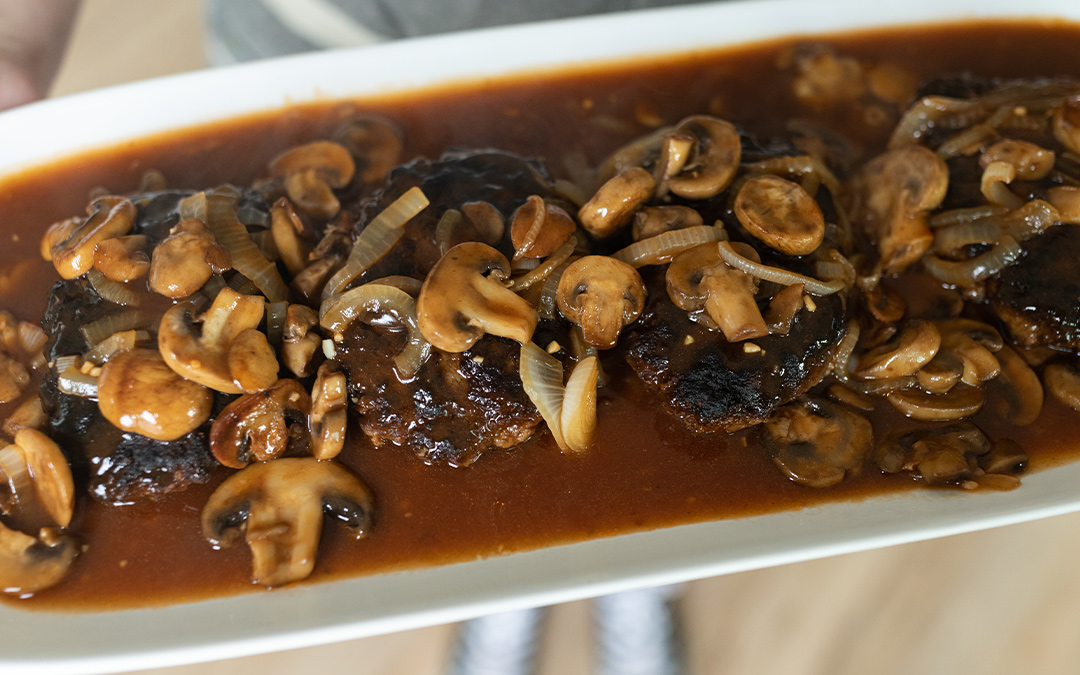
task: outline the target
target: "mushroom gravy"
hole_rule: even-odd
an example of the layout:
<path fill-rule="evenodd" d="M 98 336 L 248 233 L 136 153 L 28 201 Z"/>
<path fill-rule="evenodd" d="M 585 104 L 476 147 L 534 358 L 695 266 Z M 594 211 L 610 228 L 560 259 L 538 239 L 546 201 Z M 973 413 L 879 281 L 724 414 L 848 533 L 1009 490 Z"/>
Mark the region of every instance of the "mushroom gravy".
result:
<path fill-rule="evenodd" d="M 620 145 L 653 129 L 701 112 L 723 117 L 762 140 L 784 135 L 787 121 L 798 117 L 841 133 L 862 147 L 864 161 L 882 151 L 895 119 L 882 119 L 880 109 L 858 105 L 807 107 L 792 96 L 794 74 L 786 58 L 795 42 L 784 41 L 680 58 L 420 93 L 406 98 L 306 106 L 143 140 L 8 177 L 0 185 L 0 222 L 11 243 L 0 250 L 0 305 L 26 321 L 39 319 L 56 272 L 38 256 L 40 236 L 50 224 L 84 211 L 89 190 L 103 185 L 116 194 L 135 191 L 145 170 L 161 170 L 171 188 L 205 189 L 224 182 L 246 184 L 263 174 L 270 159 L 292 145 L 329 136 L 336 125 L 359 111 L 380 113 L 405 129 L 405 157 L 437 157 L 450 147 L 491 147 L 544 158 L 552 175 L 568 178 L 567 164 L 595 165 Z M 340 461 L 364 481 L 376 498 L 375 523 L 366 539 L 356 540 L 332 524 L 326 527 L 312 580 L 460 561 L 597 537 L 710 519 L 744 516 L 912 488 L 910 477 L 880 473 L 870 462 L 859 475 L 823 491 L 799 485 L 784 476 L 758 444 L 754 428 L 729 434 L 689 432 L 652 400 L 619 353 L 600 352 L 608 381 L 601 391 L 595 444 L 585 453 L 562 454 L 545 431 L 510 452 L 490 451 L 467 469 L 425 464 L 410 451 L 389 445 L 374 449 L 353 420 Z M 33 607 L 99 609 L 191 600 L 249 589 L 250 553 L 245 546 L 215 552 L 201 535 L 198 516 L 211 493 L 232 471 L 217 466 L 210 481 L 152 502 L 112 508 L 80 494 L 71 528 L 87 546 L 63 582 L 34 596 Z M 942 73 L 967 72 L 986 77 L 1080 76 L 1080 28 L 1065 25 L 980 23 L 836 37 L 827 41 L 841 55 L 902 65 L 925 79 Z M 1008 437 L 1018 442 L 1038 470 L 1076 456 L 1071 442 L 1080 418 L 1049 395 L 1038 422 L 1018 431 L 987 410 L 970 419 L 991 438 Z M 916 315 L 942 295 L 928 275 L 912 273 L 896 286 Z M 877 432 L 927 428 L 880 403 L 869 416 Z M 0 417 L 7 418 L 13 405 L 0 406 Z"/>

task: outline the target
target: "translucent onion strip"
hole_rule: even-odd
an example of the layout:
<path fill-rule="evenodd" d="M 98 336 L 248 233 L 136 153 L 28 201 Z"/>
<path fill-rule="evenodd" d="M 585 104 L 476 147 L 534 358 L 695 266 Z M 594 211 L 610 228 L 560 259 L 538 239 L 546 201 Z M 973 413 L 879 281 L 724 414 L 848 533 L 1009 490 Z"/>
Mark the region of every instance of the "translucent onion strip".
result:
<path fill-rule="evenodd" d="M 276 346 L 281 344 L 287 314 L 288 302 L 274 302 L 265 304 L 267 335 L 268 340 L 271 344 Z"/>
<path fill-rule="evenodd" d="M 929 273 L 943 283 L 965 287 L 971 287 L 997 273 L 1018 260 L 1022 254 L 1022 249 L 1014 238 L 1006 236 L 1002 242 L 983 254 L 964 261 L 947 261 L 933 255 L 925 255 L 921 261 Z"/>
<path fill-rule="evenodd" d="M 667 264 L 680 253 L 701 244 L 727 239 L 727 234 L 722 225 L 708 226 L 703 225 L 670 231 L 636 242 L 614 253 L 611 257 L 637 268 L 648 265 Z"/>
<path fill-rule="evenodd" d="M 96 398 L 98 394 L 98 377 L 87 374 L 74 367 L 68 367 L 58 373 L 57 385 L 60 391 L 67 394 L 85 398 Z"/>
<path fill-rule="evenodd" d="M 561 428 L 567 448 L 576 452 L 584 451 L 590 444 L 595 434 L 597 423 L 597 388 L 599 377 L 599 364 L 596 356 L 588 356 L 576 365 L 566 384 L 560 417 Z"/>
<path fill-rule="evenodd" d="M 989 204 L 948 210 L 931 216 L 928 221 L 929 228 L 935 229 L 963 223 L 968 223 L 995 216 L 999 216 L 1009 213 L 1010 209 L 1006 206 Z"/>
<path fill-rule="evenodd" d="M 563 364 L 531 341 L 522 345 L 520 355 L 520 377 L 525 391 L 542 416 L 560 449 L 568 449 L 562 433 L 561 418 L 565 390 L 563 384 Z"/>
<path fill-rule="evenodd" d="M 407 341 L 405 347 L 395 358 L 395 367 L 400 377 L 405 381 L 413 379 L 430 353 L 431 345 L 423 336 L 418 325 L 416 313 L 416 301 L 407 293 L 396 287 L 377 284 L 369 284 L 349 290 L 339 297 L 324 301 L 321 312 L 320 325 L 336 336 L 343 333 L 354 320 L 363 320 L 362 314 L 393 314 L 407 331 Z"/>
<path fill-rule="evenodd" d="M 129 310 L 120 313 L 107 316 L 85 325 L 82 329 L 84 336 L 91 345 L 95 345 L 115 333 L 135 329 L 156 329 L 160 322 L 160 316 L 139 310 Z"/>
<path fill-rule="evenodd" d="M 968 245 L 988 243 L 998 244 L 1007 236 L 1021 242 L 1043 232 L 1059 220 L 1057 210 L 1049 204 L 1041 200 L 1034 200 L 1025 204 L 1020 208 L 1002 215 L 987 217 L 973 222 L 961 223 L 936 230 L 934 238 L 934 248 L 940 252 L 956 251 Z"/>
<path fill-rule="evenodd" d="M 577 238 L 573 236 L 553 253 L 539 266 L 518 278 L 513 279 L 509 287 L 512 292 L 521 292 L 539 283 L 544 283 L 561 266 L 568 261 L 577 246 Z"/>
<path fill-rule="evenodd" d="M 140 303 L 138 294 L 123 284 L 107 278 L 95 269 L 90 269 L 86 274 L 87 280 L 97 293 L 108 302 L 124 306 L 136 306 Z"/>
<path fill-rule="evenodd" d="M 403 237 L 405 224 L 429 205 L 429 200 L 417 186 L 407 191 L 380 213 L 368 224 L 357 238 L 344 266 L 333 275 L 324 288 L 322 298 L 326 300 L 357 278 L 385 255 Z"/>
<path fill-rule="evenodd" d="M 234 269 L 252 281 L 270 302 L 280 302 L 288 299 L 288 289 L 275 264 L 267 259 L 250 237 L 245 226 L 237 218 L 236 210 L 239 194 L 235 188 L 226 187 L 216 189 L 207 194 L 207 225 L 214 235 L 216 242 L 228 250 Z"/>
<path fill-rule="evenodd" d="M 579 256 L 572 256 L 553 271 L 544 282 L 538 302 L 538 312 L 540 317 L 546 319 L 554 319 L 557 315 L 557 305 L 556 296 L 559 282 L 563 274 L 570 264 L 577 260 Z"/>
<path fill-rule="evenodd" d="M 116 354 L 134 349 L 138 342 L 150 340 L 150 333 L 144 330 L 129 330 L 118 332 L 95 344 L 84 356 L 85 360 L 97 366 L 101 366 Z M 58 359 L 58 369 L 61 360 Z"/>
<path fill-rule="evenodd" d="M 823 282 L 816 279 L 789 271 L 754 262 L 738 254 L 728 241 L 719 241 L 718 246 L 720 255 L 727 264 L 748 274 L 753 277 L 786 286 L 798 283 L 803 283 L 807 292 L 819 295 L 827 295 L 835 293 L 846 287 L 842 280 Z"/>

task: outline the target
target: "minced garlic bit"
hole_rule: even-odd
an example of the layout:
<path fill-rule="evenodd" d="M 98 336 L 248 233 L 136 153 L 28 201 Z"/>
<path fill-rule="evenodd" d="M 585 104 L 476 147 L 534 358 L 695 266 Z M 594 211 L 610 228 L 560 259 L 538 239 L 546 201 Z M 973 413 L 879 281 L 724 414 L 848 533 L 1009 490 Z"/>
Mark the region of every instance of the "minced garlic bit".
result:
<path fill-rule="evenodd" d="M 691 335 L 686 335 L 683 342 L 684 345 L 690 345 L 694 343 L 695 341 L 694 337 Z"/>
<path fill-rule="evenodd" d="M 550 354 L 554 354 L 562 350 L 562 347 L 557 341 L 553 340 L 546 346 L 546 351 Z"/>
<path fill-rule="evenodd" d="M 814 312 L 817 308 L 816 304 L 812 298 L 812 297 L 808 295 L 803 295 L 803 303 L 806 308 L 809 312 Z"/>
<path fill-rule="evenodd" d="M 329 359 L 336 359 L 336 347 L 333 341 L 329 339 L 325 339 L 321 341 L 324 355 Z"/>
<path fill-rule="evenodd" d="M 484 357 L 482 356 L 476 355 L 478 356 L 473 356 L 471 360 L 475 363 L 480 364 L 484 363 Z"/>
<path fill-rule="evenodd" d="M 747 342 L 743 344 L 744 352 L 748 354 L 763 352 L 762 351 L 761 347 L 755 343 L 751 342 Z"/>

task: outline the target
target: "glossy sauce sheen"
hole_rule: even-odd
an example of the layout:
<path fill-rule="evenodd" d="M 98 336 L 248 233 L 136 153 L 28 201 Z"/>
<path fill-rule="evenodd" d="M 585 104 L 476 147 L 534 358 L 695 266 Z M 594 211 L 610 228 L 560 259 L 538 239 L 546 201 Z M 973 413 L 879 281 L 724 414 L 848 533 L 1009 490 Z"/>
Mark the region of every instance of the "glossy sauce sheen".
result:
<path fill-rule="evenodd" d="M 580 151 L 594 164 L 621 143 L 650 129 L 634 119 L 658 118 L 670 124 L 693 112 L 718 114 L 764 138 L 783 133 L 785 120 L 797 115 L 842 131 L 861 144 L 867 156 L 879 151 L 890 127 L 870 127 L 852 111 L 817 115 L 798 106 L 791 97 L 791 74 L 777 69 L 777 57 L 791 42 L 780 42 L 662 61 L 617 65 L 603 70 L 553 74 L 422 93 L 399 99 L 313 105 L 143 140 L 65 161 L 0 183 L 0 305 L 27 320 L 39 317 L 56 274 L 38 255 L 40 235 L 50 223 L 84 211 L 89 189 L 103 185 L 113 192 L 134 191 L 144 170 L 161 169 L 172 187 L 200 189 L 224 182 L 245 183 L 261 174 L 270 158 L 289 145 L 327 136 L 336 123 L 358 111 L 375 111 L 394 118 L 407 132 L 406 156 L 436 156 L 449 147 L 494 147 L 547 158 L 550 171 L 560 176 L 562 155 Z M 909 478 L 882 475 L 872 466 L 834 489 L 817 490 L 790 483 L 755 443 L 754 433 L 692 435 L 653 403 L 645 404 L 642 386 L 616 358 L 604 363 L 612 381 L 601 393 L 596 447 L 580 455 L 561 455 L 545 431 L 513 451 L 488 453 L 467 470 L 425 465 L 406 448 L 373 448 L 354 425 L 342 461 L 370 485 L 378 502 L 371 536 L 359 541 L 328 520 L 313 580 L 468 560 L 555 544 L 698 521 L 750 515 L 914 487 Z M 113 509 L 80 495 L 72 530 L 89 546 L 66 580 L 23 606 L 38 608 L 98 609 L 191 600 L 249 589 L 250 555 L 245 545 L 214 552 L 199 532 L 199 511 L 214 487 L 230 473 L 222 468 L 211 482 L 159 502 Z M 904 64 L 925 76 L 961 71 L 990 76 L 1080 75 L 1080 28 L 1053 23 L 985 24 L 873 33 L 831 39 L 841 54 Z M 1049 397 L 1040 421 L 1023 431 L 1002 429 L 986 411 L 972 420 L 990 435 L 1014 438 L 1031 455 L 1031 468 L 1044 469 L 1075 455 L 1066 441 L 1080 431 L 1080 418 Z M 881 403 L 873 418 L 876 435 L 918 427 Z"/>

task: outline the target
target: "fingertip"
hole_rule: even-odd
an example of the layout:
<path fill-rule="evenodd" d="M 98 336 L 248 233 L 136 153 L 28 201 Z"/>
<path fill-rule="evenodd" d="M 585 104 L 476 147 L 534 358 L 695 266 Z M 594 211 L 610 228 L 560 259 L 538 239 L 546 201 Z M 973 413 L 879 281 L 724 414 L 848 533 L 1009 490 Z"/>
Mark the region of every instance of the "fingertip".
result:
<path fill-rule="evenodd" d="M 5 110 L 41 99 L 43 95 L 30 77 L 24 70 L 9 63 L 0 62 L 0 111 Z"/>

